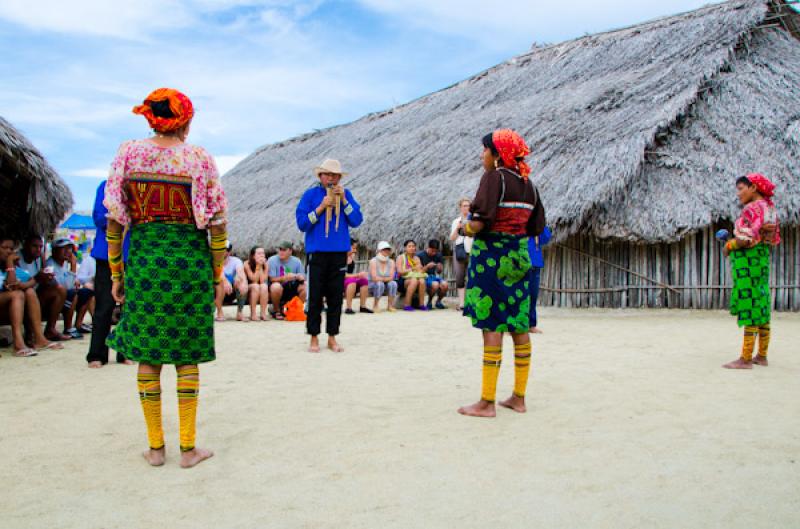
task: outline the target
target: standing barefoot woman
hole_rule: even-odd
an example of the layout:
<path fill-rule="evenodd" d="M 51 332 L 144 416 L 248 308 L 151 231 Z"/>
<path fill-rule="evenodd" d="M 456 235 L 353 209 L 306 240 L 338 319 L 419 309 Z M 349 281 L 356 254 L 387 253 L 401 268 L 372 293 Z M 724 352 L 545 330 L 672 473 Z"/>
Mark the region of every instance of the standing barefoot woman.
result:
<path fill-rule="evenodd" d="M 125 303 L 122 319 L 106 343 L 127 358 L 139 362 L 138 387 L 147 427 L 150 449 L 143 454 L 153 467 L 164 464 L 165 454 L 161 415 L 160 373 L 163 364 L 176 364 L 180 428 L 181 467 L 189 468 L 212 456 L 212 451 L 195 447 L 195 426 L 199 380 L 198 364 L 215 359 L 213 319 L 214 315 L 214 283 L 220 282 L 226 239 L 225 198 L 213 158 L 202 148 L 185 143 L 193 113 L 193 105 L 187 96 L 173 89 L 162 88 L 153 92 L 133 112 L 144 116 L 156 134 L 154 138 L 124 142 L 111 166 L 104 203 L 108 210 L 107 241 L 114 299 Z M 123 226 L 128 226 L 131 233 L 128 263 L 123 271 L 121 248 Z"/>
<path fill-rule="evenodd" d="M 458 409 L 460 414 L 481 417 L 494 417 L 496 386 L 501 362 L 503 332 L 511 332 L 514 344 L 515 385 L 512 396 L 499 404 L 521 413 L 526 412 L 525 393 L 530 364 L 531 348 L 529 333 L 529 272 L 531 265 L 528 250 L 528 237 L 540 235 L 545 225 L 545 215 L 538 193 L 529 180 L 530 169 L 523 159 L 530 152 L 522 137 L 512 130 L 498 130 L 484 137 L 482 158 L 485 171 L 470 209 L 472 216 L 464 225 L 465 235 L 474 237 L 468 268 L 467 289 L 463 315 L 470 317 L 473 325 L 483 331 L 484 352 L 483 357 L 483 386 L 480 400 L 474 404 Z"/>

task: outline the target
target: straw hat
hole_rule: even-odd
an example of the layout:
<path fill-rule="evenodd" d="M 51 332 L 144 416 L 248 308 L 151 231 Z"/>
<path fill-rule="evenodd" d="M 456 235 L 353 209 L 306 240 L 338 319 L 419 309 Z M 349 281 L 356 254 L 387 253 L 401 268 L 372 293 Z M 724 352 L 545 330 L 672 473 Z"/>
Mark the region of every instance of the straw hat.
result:
<path fill-rule="evenodd" d="M 321 165 L 314 168 L 314 172 L 317 177 L 322 173 L 331 173 L 338 174 L 344 176 L 348 174 L 348 173 L 342 171 L 341 165 L 339 161 L 334 159 L 326 159 Z"/>

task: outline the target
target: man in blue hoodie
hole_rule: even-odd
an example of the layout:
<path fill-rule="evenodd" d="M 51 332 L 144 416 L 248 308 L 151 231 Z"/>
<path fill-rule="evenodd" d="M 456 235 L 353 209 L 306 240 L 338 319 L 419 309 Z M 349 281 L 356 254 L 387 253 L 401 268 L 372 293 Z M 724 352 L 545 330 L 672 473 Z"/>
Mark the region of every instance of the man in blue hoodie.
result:
<path fill-rule="evenodd" d="M 326 331 L 328 335 L 328 348 L 335 352 L 342 352 L 343 348 L 337 343 L 344 291 L 344 281 L 347 263 L 347 254 L 351 246 L 349 229 L 358 227 L 364 221 L 360 208 L 350 192 L 340 185 L 341 177 L 347 174 L 343 172 L 339 160 L 327 159 L 313 170 L 320 182 L 304 192 L 296 209 L 296 221 L 299 229 L 305 233 L 305 250 L 307 258 L 306 286 L 308 303 L 307 332 L 311 336 L 309 352 L 320 352 L 318 335 L 321 331 L 321 317 L 324 299 L 327 307 L 326 318 Z"/>

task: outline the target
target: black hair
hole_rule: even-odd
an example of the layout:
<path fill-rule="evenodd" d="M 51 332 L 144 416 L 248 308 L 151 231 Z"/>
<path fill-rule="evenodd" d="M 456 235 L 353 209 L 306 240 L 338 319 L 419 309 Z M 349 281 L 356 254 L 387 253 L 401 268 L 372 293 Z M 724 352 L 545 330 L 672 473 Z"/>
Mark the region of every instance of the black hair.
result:
<path fill-rule="evenodd" d="M 484 147 L 490 149 L 491 153 L 495 156 L 499 156 L 499 153 L 493 141 L 493 133 L 489 133 L 482 138 L 482 143 Z"/>
<path fill-rule="evenodd" d="M 406 240 L 403 244 L 404 249 L 409 243 L 414 243 L 416 245 L 415 241 L 412 239 L 408 239 L 410 240 Z"/>
<path fill-rule="evenodd" d="M 34 233 L 29 233 L 25 238 L 23 242 L 26 244 L 34 240 L 38 240 L 42 242 L 43 242 L 43 237 L 38 234 Z"/>
<path fill-rule="evenodd" d="M 432 239 L 428 241 L 428 247 L 437 250 L 441 249 L 440 248 L 440 244 L 439 240 L 435 239 Z"/>
<path fill-rule="evenodd" d="M 736 185 L 743 184 L 747 186 L 751 186 L 753 185 L 749 178 L 745 176 L 740 176 L 736 181 Z"/>
<path fill-rule="evenodd" d="M 261 246 L 253 246 L 249 252 L 248 263 L 251 269 L 254 273 L 256 269 L 255 254 L 257 250 L 258 249 L 263 249 L 263 247 Z"/>
<path fill-rule="evenodd" d="M 161 101 L 156 101 L 150 102 L 150 106 L 152 110 L 154 116 L 162 118 L 174 118 L 175 116 L 170 107 L 168 99 Z"/>

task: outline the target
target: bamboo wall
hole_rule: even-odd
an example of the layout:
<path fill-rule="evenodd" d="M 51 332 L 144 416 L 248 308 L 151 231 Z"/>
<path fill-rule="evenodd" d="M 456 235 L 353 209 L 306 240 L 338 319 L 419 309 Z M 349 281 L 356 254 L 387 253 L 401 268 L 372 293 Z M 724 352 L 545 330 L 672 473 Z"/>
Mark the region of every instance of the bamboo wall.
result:
<path fill-rule="evenodd" d="M 545 266 L 542 272 L 539 304 L 546 306 L 577 307 L 723 309 L 728 307 L 732 283 L 729 262 L 722 252 L 722 244 L 714 239 L 715 227 L 710 227 L 673 244 L 645 245 L 629 243 L 608 244 L 583 236 L 575 236 L 560 244 L 545 249 Z M 800 228 L 796 227 L 782 231 L 782 244 L 774 249 L 772 255 L 770 284 L 773 296 L 773 307 L 780 311 L 800 311 Z"/>

